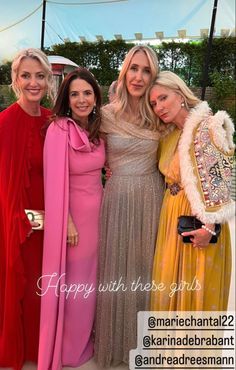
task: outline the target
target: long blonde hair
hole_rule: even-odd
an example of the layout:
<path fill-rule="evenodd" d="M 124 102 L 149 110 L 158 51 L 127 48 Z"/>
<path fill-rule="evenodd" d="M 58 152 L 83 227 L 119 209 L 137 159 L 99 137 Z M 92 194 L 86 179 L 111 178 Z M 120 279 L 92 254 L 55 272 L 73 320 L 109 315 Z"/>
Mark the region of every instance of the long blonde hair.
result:
<path fill-rule="evenodd" d="M 117 118 L 122 116 L 126 111 L 127 113 L 130 104 L 129 99 L 129 94 L 126 85 L 126 80 L 125 78 L 132 59 L 135 53 L 142 51 L 147 56 L 150 66 L 151 75 L 150 86 L 157 77 L 158 69 L 158 61 L 156 53 L 148 46 L 140 45 L 136 45 L 130 50 L 126 56 L 118 78 L 117 88 L 116 93 L 116 98 L 114 104 L 114 111 Z M 146 100 L 147 89 L 144 95 L 140 99 L 138 108 L 139 112 L 138 113 L 141 119 L 139 123 L 140 126 L 153 130 L 157 129 L 150 115 L 150 111 L 148 110 L 148 106 Z"/>
<path fill-rule="evenodd" d="M 179 76 L 174 73 L 170 71 L 163 71 L 158 74 L 158 75 L 156 79 L 153 83 L 149 88 L 146 96 L 147 100 L 146 102 L 148 106 L 149 115 L 151 116 L 153 121 L 159 121 L 159 120 L 153 111 L 151 107 L 149 102 L 150 98 L 150 92 L 153 87 L 157 85 L 160 85 L 168 88 L 174 91 L 178 94 L 182 96 L 186 109 L 189 110 L 194 107 L 199 103 L 200 103 L 200 99 L 197 98 L 186 84 Z M 166 125 L 163 126 L 166 128 Z"/>
<path fill-rule="evenodd" d="M 45 53 L 44 53 L 39 49 L 31 48 L 27 48 L 29 49 L 24 49 L 19 52 L 15 57 L 12 63 L 11 72 L 12 83 L 11 85 L 13 90 L 18 98 L 20 97 L 21 92 L 19 88 L 17 80 L 18 76 L 19 68 L 22 61 L 26 58 L 30 58 L 35 60 L 39 62 L 44 70 L 46 74 L 47 92 L 50 97 L 53 98 L 52 93 L 52 74 L 51 65 Z"/>

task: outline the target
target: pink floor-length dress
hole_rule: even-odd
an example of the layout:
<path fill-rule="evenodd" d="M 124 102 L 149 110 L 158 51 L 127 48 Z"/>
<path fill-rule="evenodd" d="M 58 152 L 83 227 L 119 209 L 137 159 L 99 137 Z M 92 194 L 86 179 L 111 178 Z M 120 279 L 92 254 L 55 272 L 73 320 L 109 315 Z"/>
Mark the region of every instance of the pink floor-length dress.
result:
<path fill-rule="evenodd" d="M 52 123 L 48 130 L 45 145 L 45 231 L 44 250 L 42 288 L 41 293 L 46 293 L 42 296 L 40 341 L 38 370 L 59 370 L 64 366 L 77 367 L 90 359 L 93 354 L 92 332 L 94 320 L 96 300 L 96 281 L 98 253 L 98 236 L 99 216 L 103 190 L 101 180 L 101 172 L 105 159 L 105 152 L 103 140 L 98 147 L 89 142 L 87 133 L 83 131 L 70 119 L 63 119 L 56 124 Z M 68 208 L 79 234 L 79 246 L 71 247 L 66 244 L 66 229 Z M 56 274 L 50 281 L 49 289 L 49 278 L 44 276 Z"/>

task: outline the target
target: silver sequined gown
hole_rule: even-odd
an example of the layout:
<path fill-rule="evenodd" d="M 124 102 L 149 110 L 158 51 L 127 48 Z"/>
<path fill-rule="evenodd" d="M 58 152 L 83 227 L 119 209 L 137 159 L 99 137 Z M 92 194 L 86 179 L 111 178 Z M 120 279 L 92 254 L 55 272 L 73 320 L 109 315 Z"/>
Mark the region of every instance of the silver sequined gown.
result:
<path fill-rule="evenodd" d="M 112 176 L 106 183 L 101 216 L 101 232 L 100 251 L 97 308 L 95 332 L 95 358 L 99 365 L 105 367 L 123 362 L 128 363 L 129 357 L 129 350 L 137 347 L 136 330 L 136 322 L 137 312 L 141 310 L 148 310 L 150 302 L 150 291 L 142 291 L 143 286 L 151 281 L 154 251 L 159 220 L 159 213 L 163 196 L 163 181 L 157 169 L 157 153 L 158 141 L 140 138 L 130 135 L 123 136 L 112 133 L 107 135 L 107 146 L 108 162 L 112 172 Z"/>

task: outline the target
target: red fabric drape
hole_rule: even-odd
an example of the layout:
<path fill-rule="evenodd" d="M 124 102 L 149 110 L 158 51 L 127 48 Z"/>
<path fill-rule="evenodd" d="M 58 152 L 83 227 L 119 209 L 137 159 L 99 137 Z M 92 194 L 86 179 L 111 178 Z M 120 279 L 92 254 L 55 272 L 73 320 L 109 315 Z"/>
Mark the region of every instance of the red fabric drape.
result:
<path fill-rule="evenodd" d="M 33 117 L 24 112 L 17 102 L 0 114 L 0 262 L 0 366 L 10 366 L 17 370 L 21 368 L 24 360 L 37 360 L 37 347 L 38 337 L 37 328 L 39 324 L 39 299 L 32 297 L 32 286 L 35 282 L 41 268 L 42 250 L 42 232 L 37 231 L 30 238 L 26 237 L 31 228 L 24 211 L 24 208 L 43 209 L 43 178 L 42 173 L 43 141 L 41 130 L 50 112 L 42 107 L 40 117 Z M 32 309 L 32 316 L 37 315 L 29 320 L 27 319 Z M 35 328 L 30 327 L 30 322 L 35 324 Z M 32 330 L 36 330 L 34 334 L 30 335 Z"/>

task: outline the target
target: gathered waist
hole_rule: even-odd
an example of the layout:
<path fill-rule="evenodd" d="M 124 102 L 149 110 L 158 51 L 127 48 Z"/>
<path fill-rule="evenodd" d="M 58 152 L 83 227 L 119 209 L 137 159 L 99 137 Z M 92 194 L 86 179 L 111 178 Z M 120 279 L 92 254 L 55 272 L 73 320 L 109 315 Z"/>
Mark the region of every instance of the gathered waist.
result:
<path fill-rule="evenodd" d="M 136 177 L 149 176 L 154 175 L 158 173 L 157 169 L 152 171 L 147 172 L 133 173 L 134 172 L 130 173 L 114 172 L 112 173 L 112 177 Z"/>
<path fill-rule="evenodd" d="M 110 168 L 112 172 L 113 176 L 136 176 L 151 175 L 158 172 L 158 171 L 156 163 L 151 163 L 147 161 L 145 162 L 147 163 L 132 162 L 120 164 L 118 166 L 114 166 L 111 164 Z"/>

